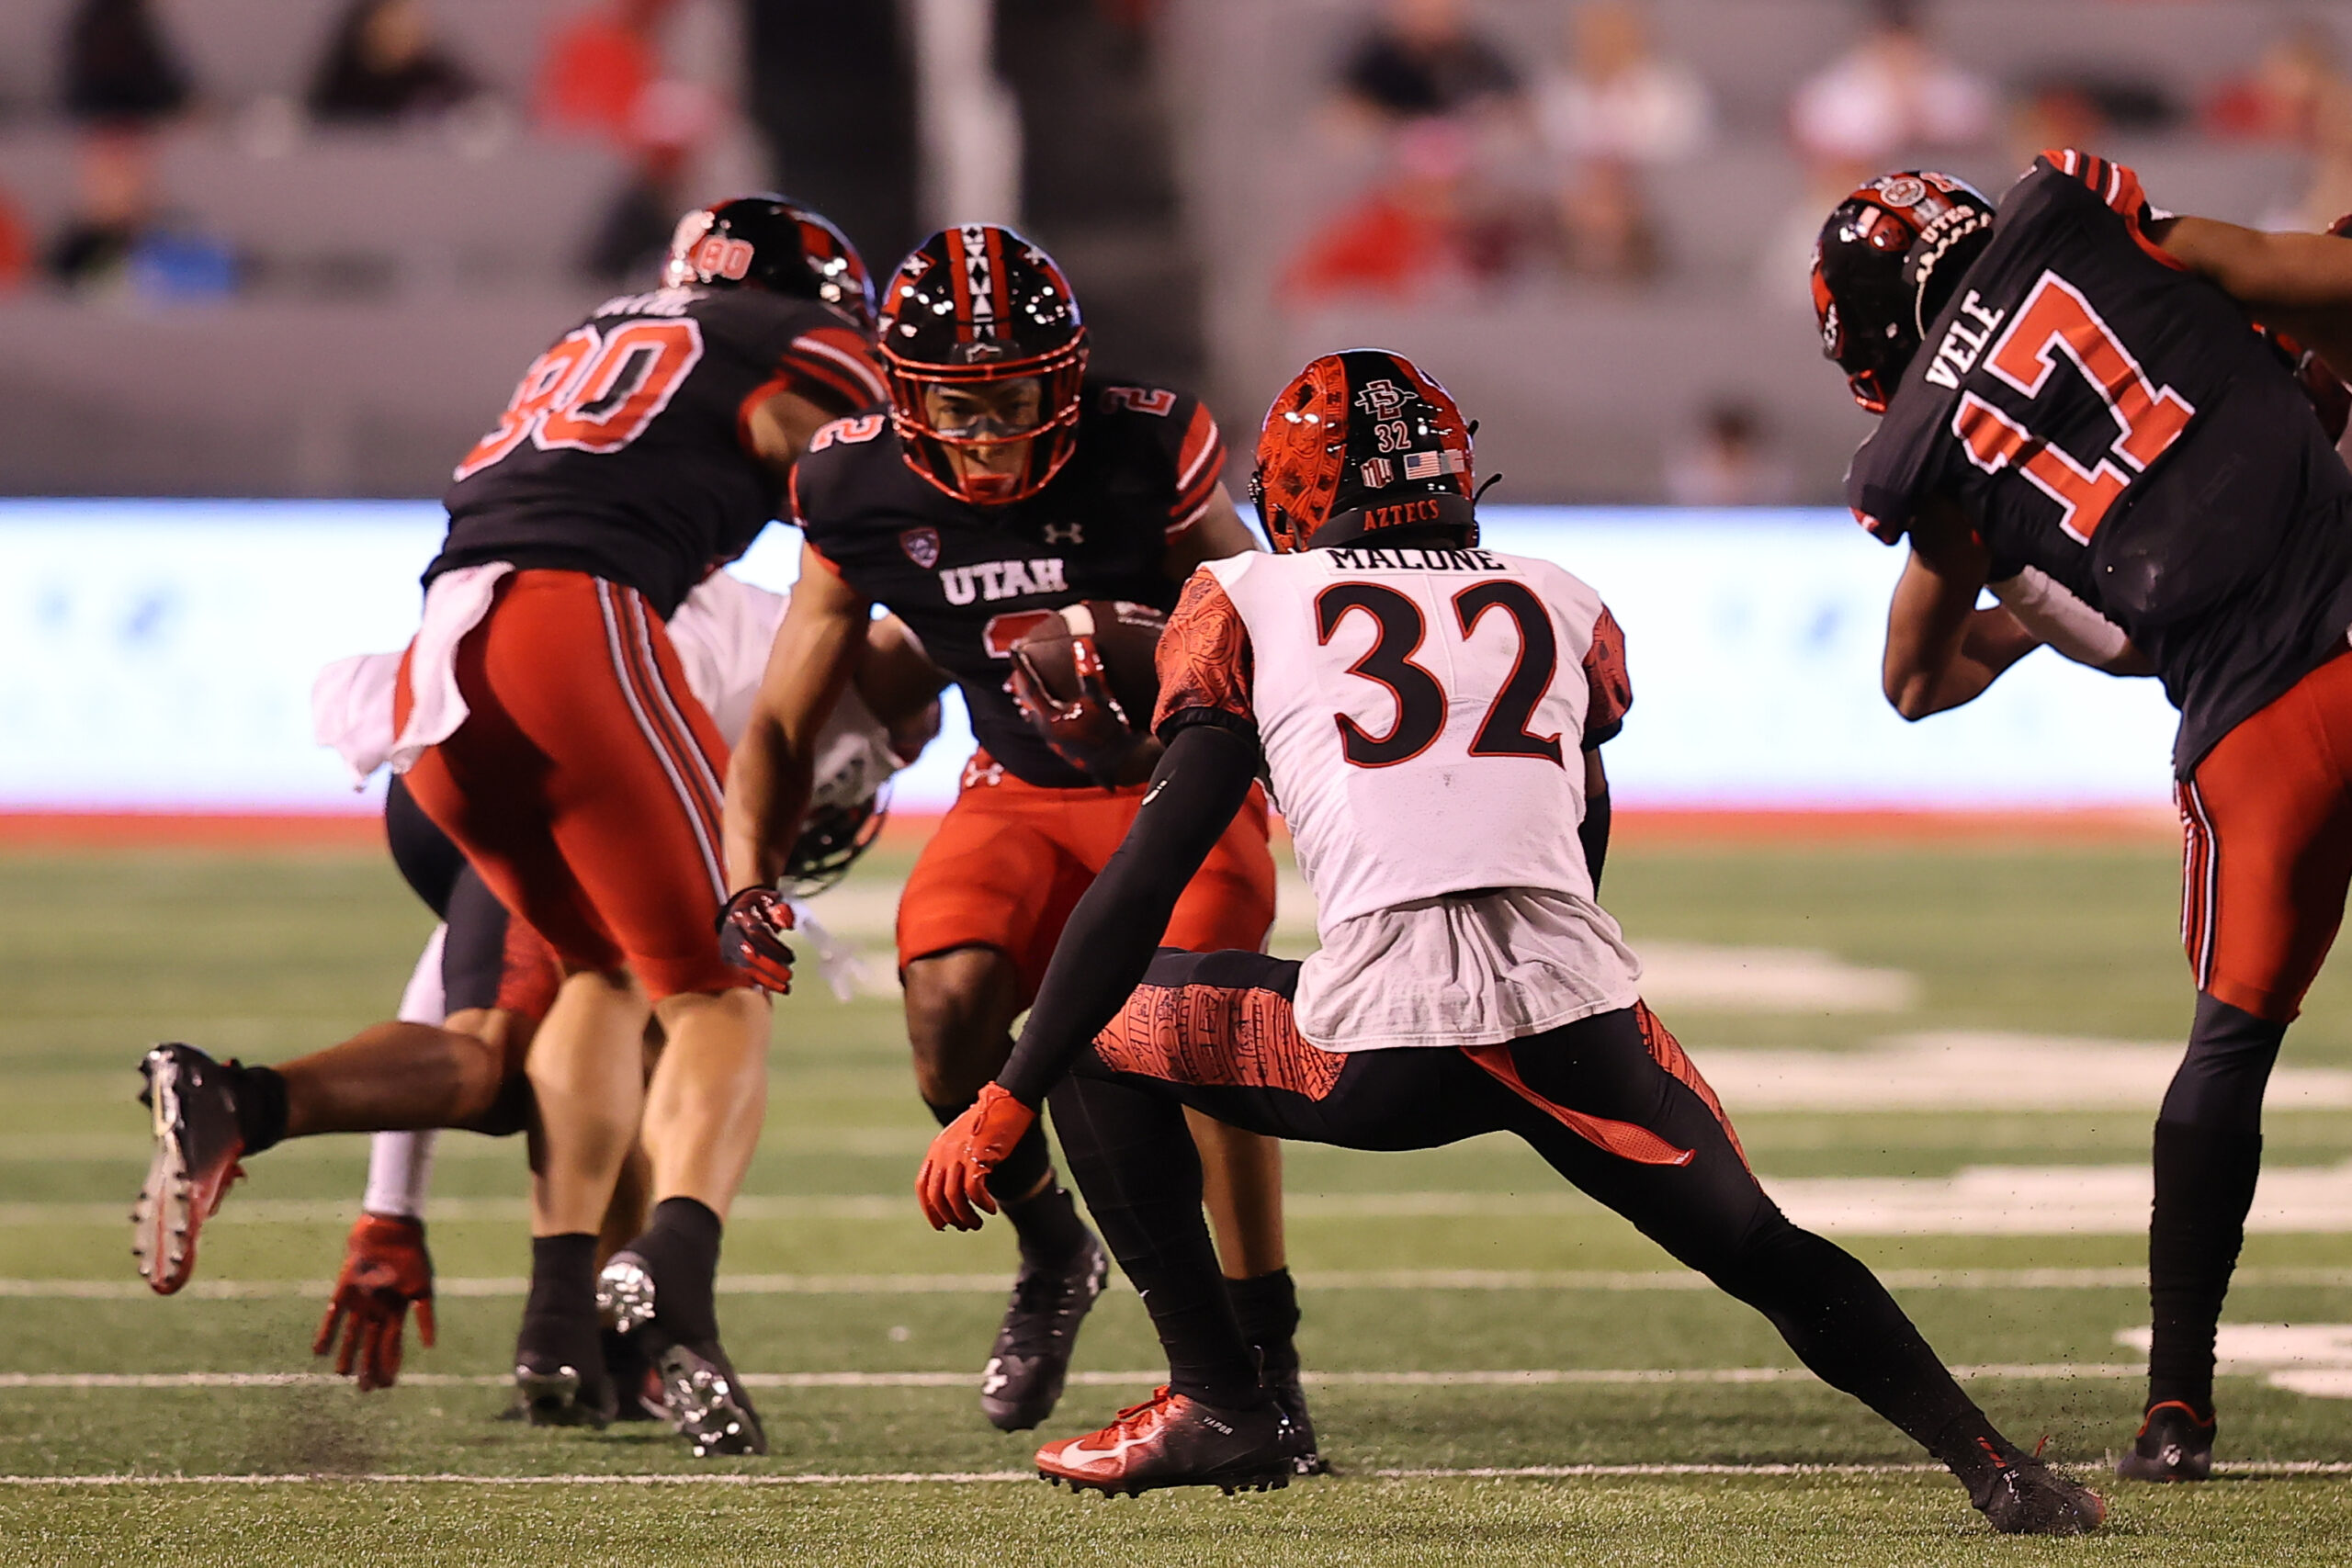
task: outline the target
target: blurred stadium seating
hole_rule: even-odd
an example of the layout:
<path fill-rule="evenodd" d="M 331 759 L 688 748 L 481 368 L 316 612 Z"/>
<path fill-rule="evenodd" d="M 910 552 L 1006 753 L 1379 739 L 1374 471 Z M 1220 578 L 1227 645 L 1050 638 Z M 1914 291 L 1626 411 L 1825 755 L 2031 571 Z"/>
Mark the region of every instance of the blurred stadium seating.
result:
<path fill-rule="evenodd" d="M 162 134 L 153 168 L 160 208 L 242 258 L 243 284 L 232 299 L 170 304 L 65 295 L 39 281 L 0 299 L 15 373 L 0 383 L 0 493 L 430 495 L 545 337 L 600 289 L 578 276 L 579 256 L 628 169 L 617 150 L 532 133 L 523 111 L 548 29 L 589 0 L 437 0 L 434 25 L 509 110 L 481 124 L 319 133 L 292 117 L 341 0 L 159 0 L 157 9 L 198 85 L 199 110 Z M 1154 23 L 1185 228 L 1178 261 L 1135 235 L 1046 231 L 1097 305 L 1107 362 L 1176 365 L 1197 272 L 1210 396 L 1238 429 L 1299 360 L 1340 343 L 1377 339 L 1424 358 L 1484 423 L 1482 455 L 1518 502 L 1657 500 L 1666 456 L 1711 403 L 1733 397 L 1756 410 L 1796 474 L 1796 500 L 1829 500 L 1862 423 L 1819 362 L 1798 263 L 1814 198 L 1786 127 L 1790 96 L 1864 25 L 1860 0 L 1655 0 L 1645 9 L 1658 53 L 1693 67 L 1713 97 L 1715 127 L 1707 149 L 1636 175 L 1656 226 L 1660 271 L 1638 284 L 1571 277 L 1543 265 L 1405 306 L 1368 298 L 1284 303 L 1281 269 L 1316 227 L 1384 175 L 1380 141 L 1330 135 L 1325 121 L 1336 64 L 1381 7 L 1371 0 L 1160 0 Z M 1939 48 L 2007 95 L 2067 72 L 2146 83 L 2192 107 L 2302 17 L 2320 17 L 2352 45 L 2352 11 L 2246 0 L 1928 0 L 1921 14 Z M 14 0 L 0 8 L 0 185 L 37 237 L 53 233 L 74 204 L 79 132 L 56 116 L 58 41 L 74 0 Z M 2259 221 L 2290 209 L 2309 183 L 2309 155 L 2292 146 L 2216 141 L 2177 129 L 2108 136 L 2101 149 L 2136 164 L 2158 201 L 2229 219 Z M 1474 0 L 1468 14 L 1524 72 L 1559 56 L 1569 0 Z M 1531 138 L 1493 152 L 1485 175 L 1502 186 L 1539 192 L 1556 175 Z M 2014 135 L 1936 160 L 1996 187 L 2019 166 Z M 704 0 L 733 19 L 763 0 Z M 1096 56 L 1073 49 L 1063 70 L 1096 70 Z M 1032 112 L 1040 91 L 1033 62 L 1022 88 Z"/>

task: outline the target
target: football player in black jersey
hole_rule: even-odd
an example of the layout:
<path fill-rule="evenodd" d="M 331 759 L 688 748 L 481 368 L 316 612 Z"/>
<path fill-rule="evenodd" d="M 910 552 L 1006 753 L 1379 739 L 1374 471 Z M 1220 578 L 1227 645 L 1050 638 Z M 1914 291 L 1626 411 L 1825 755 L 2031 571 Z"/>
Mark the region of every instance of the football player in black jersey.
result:
<path fill-rule="evenodd" d="M 533 1199 L 534 1270 L 515 1359 L 520 1400 L 535 1422 L 603 1425 L 616 1405 L 600 1356 L 596 1232 L 621 1163 L 641 1126 L 657 1201 L 649 1227 L 629 1247 L 631 1286 L 602 1303 L 612 1326 L 637 1333 L 662 1370 L 672 1418 L 697 1453 L 763 1451 L 764 1438 L 718 1342 L 712 1291 L 722 1222 L 753 1152 L 763 1115 L 769 1006 L 756 981 L 723 961 L 713 931 L 725 897 L 718 809 L 728 749 L 687 683 L 663 623 L 711 566 L 737 556 L 779 510 L 786 475 L 818 429 L 885 392 L 871 350 L 872 296 L 865 267 L 838 230 L 782 198 L 760 196 L 691 213 L 680 224 L 660 290 L 606 300 L 530 366 L 496 425 L 457 467 L 444 549 L 428 569 L 424 618 L 396 688 L 394 762 L 424 811 L 458 845 L 500 900 L 548 941 L 568 974 L 527 1061 L 541 1128 Z M 639 1047 L 650 1013 L 669 1041 L 648 1084 Z"/>
<path fill-rule="evenodd" d="M 1013 645 L 1062 607 L 1091 599 L 1136 602 L 1165 612 L 1194 564 L 1257 547 L 1220 483 L 1224 445 L 1205 408 L 1173 390 L 1093 378 L 1078 302 L 1052 258 L 1009 228 L 977 224 L 937 233 L 908 257 L 884 292 L 878 343 L 890 384 L 888 405 L 818 432 L 792 479 L 792 516 L 805 531 L 801 575 L 729 783 L 727 856 L 739 914 L 755 924 L 808 795 L 810 739 L 824 719 L 873 604 L 898 614 L 963 691 L 978 743 L 956 803 L 917 864 L 899 903 L 898 947 L 919 1091 L 943 1124 L 961 1113 L 1010 1052 L 1010 1024 L 1031 1002 L 1067 914 L 1121 840 L 1143 792 L 1157 744 L 1128 734 L 1106 751 L 1057 747 L 1026 719 L 1007 687 Z M 1059 1397 L 1077 1325 L 1102 1286 L 1108 1263 L 1055 1178 L 1041 1134 L 1025 1139 L 1002 1182 L 1023 1249 L 1022 1273 L 982 1379 L 982 1410 L 1003 1430 L 1034 1427 Z M 1298 1314 L 1281 1245 L 1278 1144 L 1198 1122 L 1234 1299 L 1276 1382 L 1303 1416 L 1290 1338 Z M 1196 949 L 1261 948 L 1274 911 L 1263 795 L 1240 814 L 1179 904 L 1170 942 Z"/>
<path fill-rule="evenodd" d="M 2203 1479 L 2211 1470 L 2213 1335 L 2260 1168 L 2262 1095 L 2282 1038 L 2339 927 L 2352 871 L 2352 479 L 2276 336 L 2252 331 L 2249 311 L 2338 355 L 2352 341 L 2352 247 L 2323 236 L 2268 236 L 2153 209 L 2130 169 L 2075 151 L 2045 152 L 1996 209 L 1962 182 L 1927 171 L 1889 175 L 1860 187 L 1835 210 L 1820 236 L 1814 286 L 1826 351 L 1883 424 L 1855 457 L 1847 485 L 1856 517 L 1883 542 L 1912 544 L 1890 613 L 1883 676 L 1888 699 L 1912 719 L 1969 701 L 2037 641 L 2007 609 L 1975 607 L 1985 584 L 2035 568 L 2126 636 L 2180 710 L 2175 790 L 2186 828 L 2183 931 L 2199 993 L 2188 1048 L 2156 1121 L 2150 1267 L 2153 1338 L 2146 1417 L 2118 1473 L 2154 1482 Z"/>

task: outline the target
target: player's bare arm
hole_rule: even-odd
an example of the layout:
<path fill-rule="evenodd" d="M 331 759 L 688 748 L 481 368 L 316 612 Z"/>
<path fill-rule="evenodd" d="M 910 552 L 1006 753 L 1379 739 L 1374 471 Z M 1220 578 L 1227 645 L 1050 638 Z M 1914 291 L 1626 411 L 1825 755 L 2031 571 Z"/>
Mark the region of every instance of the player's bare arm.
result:
<path fill-rule="evenodd" d="M 1883 686 L 1888 701 L 1906 720 L 1916 720 L 1970 702 L 2038 643 L 2006 608 L 1977 609 L 1977 600 L 1988 579 L 1989 555 L 1955 503 L 1939 501 L 1925 503 L 1910 532 L 1912 548 L 1891 603 L 1883 671 Z"/>
<path fill-rule="evenodd" d="M 818 429 L 839 416 L 797 393 L 781 390 L 756 406 L 743 418 L 743 443 L 756 458 L 780 478 L 786 477 Z"/>
<path fill-rule="evenodd" d="M 910 763 L 940 732 L 942 717 L 939 698 L 948 681 L 905 624 L 895 616 L 885 615 L 869 621 L 863 655 L 855 662 L 853 678 L 857 694 L 889 734 L 891 749 L 902 762 Z"/>
<path fill-rule="evenodd" d="M 853 675 L 865 645 L 871 607 L 811 550 L 804 547 L 801 574 L 777 634 L 747 728 L 730 760 L 723 818 L 729 885 L 738 888 L 770 886 L 780 876 L 811 792 L 818 734 Z"/>
<path fill-rule="evenodd" d="M 2303 232 L 2267 232 L 2201 217 L 2183 216 L 2160 220 L 2148 225 L 2148 235 L 2185 266 L 2216 284 L 2267 323 L 2297 336 L 2335 366 L 2352 365 L 2352 245 L 2333 235 Z"/>

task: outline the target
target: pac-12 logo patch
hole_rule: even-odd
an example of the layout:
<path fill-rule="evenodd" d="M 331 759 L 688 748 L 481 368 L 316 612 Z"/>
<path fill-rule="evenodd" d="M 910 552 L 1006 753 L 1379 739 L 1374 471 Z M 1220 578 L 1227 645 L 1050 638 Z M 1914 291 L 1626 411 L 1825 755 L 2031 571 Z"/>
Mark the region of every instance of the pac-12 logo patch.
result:
<path fill-rule="evenodd" d="M 929 570 L 936 565 L 941 554 L 941 538 L 935 527 L 925 525 L 901 531 L 899 541 L 903 552 L 919 569 Z"/>

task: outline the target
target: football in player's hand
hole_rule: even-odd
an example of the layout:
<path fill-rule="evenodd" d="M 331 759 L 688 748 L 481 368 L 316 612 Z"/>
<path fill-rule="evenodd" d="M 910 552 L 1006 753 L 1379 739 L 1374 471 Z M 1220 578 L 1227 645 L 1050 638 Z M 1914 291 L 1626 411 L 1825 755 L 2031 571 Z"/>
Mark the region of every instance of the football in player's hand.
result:
<path fill-rule="evenodd" d="M 1134 783 L 1149 771 L 1142 749 L 1159 693 L 1154 656 L 1166 616 L 1148 605 L 1122 601 L 1085 601 L 1051 614 L 1020 638 L 1012 649 L 1012 687 L 1024 715 L 1062 757 L 1103 784 Z"/>

